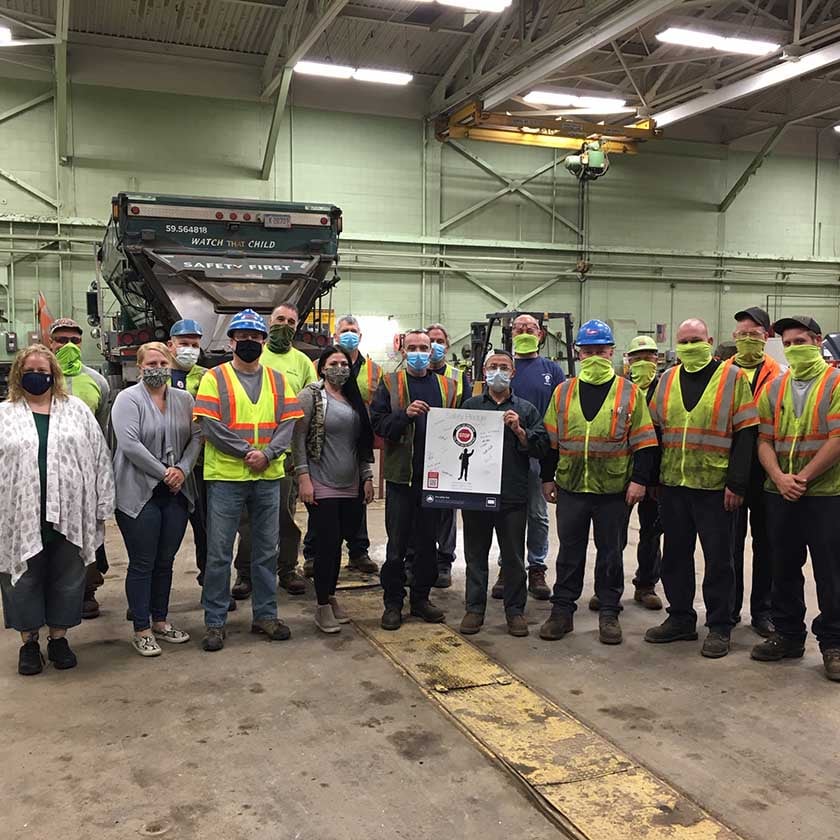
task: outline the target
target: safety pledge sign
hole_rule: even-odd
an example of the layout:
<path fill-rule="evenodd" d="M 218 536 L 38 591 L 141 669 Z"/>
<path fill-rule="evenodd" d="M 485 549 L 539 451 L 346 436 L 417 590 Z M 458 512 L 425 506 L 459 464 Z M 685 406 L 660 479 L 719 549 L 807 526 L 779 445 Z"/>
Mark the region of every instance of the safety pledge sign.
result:
<path fill-rule="evenodd" d="M 500 506 L 500 495 L 504 425 L 501 412 L 431 408 L 428 413 L 423 484 L 423 505 L 429 507 L 495 510 Z"/>

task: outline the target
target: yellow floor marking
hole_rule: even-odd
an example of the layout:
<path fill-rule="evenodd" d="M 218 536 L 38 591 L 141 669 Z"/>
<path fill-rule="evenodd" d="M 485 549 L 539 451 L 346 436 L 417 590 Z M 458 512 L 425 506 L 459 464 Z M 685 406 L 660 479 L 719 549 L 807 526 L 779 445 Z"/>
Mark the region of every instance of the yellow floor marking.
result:
<path fill-rule="evenodd" d="M 345 600 L 356 627 L 398 667 L 466 733 L 486 752 L 516 777 L 546 813 L 567 835 L 578 840 L 741 840 L 737 834 L 552 701 L 544 697 L 446 625 L 432 625 L 413 619 L 396 632 L 383 631 L 379 625 L 382 609 L 381 595 L 362 591 Z"/>

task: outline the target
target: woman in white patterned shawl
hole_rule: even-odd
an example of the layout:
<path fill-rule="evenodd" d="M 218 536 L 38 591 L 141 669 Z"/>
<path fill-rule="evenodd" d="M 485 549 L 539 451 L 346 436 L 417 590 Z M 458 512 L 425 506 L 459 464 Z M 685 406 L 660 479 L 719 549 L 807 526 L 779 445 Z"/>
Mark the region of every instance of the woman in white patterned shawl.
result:
<path fill-rule="evenodd" d="M 19 352 L 10 370 L 8 400 L 0 404 L 0 473 L 5 479 L 5 491 L 0 497 L 0 544 L 5 547 L 0 559 L 0 580 L 5 626 L 20 631 L 23 643 L 19 656 L 19 674 L 30 675 L 42 672 L 44 659 L 39 642 L 39 630 L 48 626 L 47 657 L 57 669 L 70 669 L 78 663 L 66 637 L 67 629 L 80 625 L 86 566 L 95 561 L 95 552 L 104 538 L 104 522 L 114 511 L 113 474 L 107 445 L 95 417 L 81 400 L 66 393 L 62 372 L 53 353 L 38 343 Z"/>

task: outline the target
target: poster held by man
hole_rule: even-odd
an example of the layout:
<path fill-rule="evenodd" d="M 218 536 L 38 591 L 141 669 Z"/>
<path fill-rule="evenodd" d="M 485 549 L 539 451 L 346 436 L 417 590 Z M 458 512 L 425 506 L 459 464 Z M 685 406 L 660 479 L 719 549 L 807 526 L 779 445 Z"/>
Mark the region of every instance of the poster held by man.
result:
<path fill-rule="evenodd" d="M 456 411 L 432 408 L 428 415 L 423 482 L 423 506 L 430 507 L 493 510 L 498 508 L 501 489 L 502 456 L 504 427 L 501 413 L 461 410 Z"/>

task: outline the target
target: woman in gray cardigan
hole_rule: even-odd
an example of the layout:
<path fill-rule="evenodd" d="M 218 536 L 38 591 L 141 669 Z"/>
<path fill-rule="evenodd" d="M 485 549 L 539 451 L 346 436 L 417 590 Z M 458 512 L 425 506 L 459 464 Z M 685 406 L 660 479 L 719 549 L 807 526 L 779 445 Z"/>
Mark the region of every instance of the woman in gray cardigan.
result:
<path fill-rule="evenodd" d="M 187 633 L 172 626 L 167 620 L 174 559 L 182 541 L 195 500 L 195 487 L 192 471 L 202 445 L 199 429 L 192 419 L 193 399 L 187 392 L 171 388 L 168 383 L 172 358 L 164 343 L 150 342 L 138 348 L 137 361 L 141 381 L 119 393 L 112 408 L 111 422 L 116 440 L 114 467 L 116 486 L 116 519 L 130 557 L 126 579 L 126 594 L 134 625 L 133 647 L 141 656 L 157 656 L 162 652 L 157 640 L 178 644 L 190 641 Z"/>

